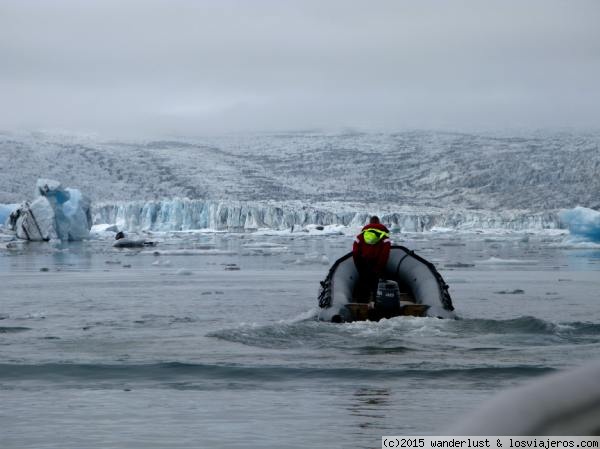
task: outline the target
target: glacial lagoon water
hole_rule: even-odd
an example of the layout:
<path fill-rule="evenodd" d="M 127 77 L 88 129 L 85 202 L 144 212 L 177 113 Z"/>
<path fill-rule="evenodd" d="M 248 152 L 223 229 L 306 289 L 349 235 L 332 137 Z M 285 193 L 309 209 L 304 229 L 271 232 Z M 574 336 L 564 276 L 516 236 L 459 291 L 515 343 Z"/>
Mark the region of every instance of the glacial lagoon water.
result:
<path fill-rule="evenodd" d="M 340 325 L 315 321 L 318 285 L 332 262 L 350 249 L 351 236 L 277 235 L 190 232 L 153 235 L 159 245 L 141 250 L 115 249 L 107 238 L 67 244 L 21 243 L 0 250 L 0 439 L 2 448 L 161 448 L 380 447 L 382 435 L 437 434 L 502 389 L 528 382 L 551 372 L 578 366 L 600 354 L 600 249 L 561 246 L 564 235 L 515 233 L 510 234 L 406 234 L 393 236 L 396 243 L 406 245 L 436 264 L 449 286 L 460 321 L 405 317 Z"/>

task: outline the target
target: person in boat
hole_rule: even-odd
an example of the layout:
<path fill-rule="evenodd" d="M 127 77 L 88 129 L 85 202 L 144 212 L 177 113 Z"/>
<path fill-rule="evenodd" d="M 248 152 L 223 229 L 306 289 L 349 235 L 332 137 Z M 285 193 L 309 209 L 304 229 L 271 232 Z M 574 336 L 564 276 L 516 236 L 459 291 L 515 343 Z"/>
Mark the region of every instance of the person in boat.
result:
<path fill-rule="evenodd" d="M 352 254 L 355 265 L 359 274 L 358 290 L 355 295 L 365 302 L 373 302 L 376 296 L 379 280 L 382 276 L 389 257 L 391 246 L 391 242 L 389 238 L 389 231 L 387 227 L 381 224 L 378 216 L 372 216 L 369 221 L 369 224 L 365 225 L 354 241 Z"/>

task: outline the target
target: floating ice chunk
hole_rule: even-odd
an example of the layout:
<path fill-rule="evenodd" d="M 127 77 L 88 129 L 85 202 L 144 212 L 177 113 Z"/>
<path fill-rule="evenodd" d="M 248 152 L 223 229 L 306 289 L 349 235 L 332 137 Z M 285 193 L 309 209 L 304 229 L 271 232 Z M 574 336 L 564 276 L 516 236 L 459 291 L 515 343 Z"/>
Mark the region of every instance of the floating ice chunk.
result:
<path fill-rule="evenodd" d="M 31 203 L 26 202 L 20 205 L 18 209 L 11 214 L 9 219 L 11 227 L 15 231 L 18 238 L 26 240 L 41 241 L 46 241 L 58 238 L 54 211 L 51 204 L 47 198 L 40 197 Z"/>
<path fill-rule="evenodd" d="M 117 225 L 113 224 L 96 224 L 98 225 L 93 225 L 91 228 L 90 233 L 98 234 L 105 233 L 114 233 L 118 232 L 118 228 Z"/>
<path fill-rule="evenodd" d="M 64 189 L 58 181 L 46 179 L 38 179 L 36 186 L 36 193 L 37 197 L 32 203 L 26 202 L 22 204 L 10 214 L 9 221 L 10 226 L 16 233 L 19 238 L 29 240 L 45 241 L 54 239 L 69 240 L 81 240 L 89 237 L 89 231 L 92 224 L 90 200 L 77 189 Z"/>
<path fill-rule="evenodd" d="M 568 227 L 571 235 L 596 242 L 600 242 L 600 212 L 595 210 L 579 206 L 573 209 L 565 210 L 560 213 L 560 218 Z"/>
<path fill-rule="evenodd" d="M 327 226 L 319 225 L 306 225 L 302 230 L 302 232 L 306 232 L 310 235 L 343 235 L 348 232 L 347 227 L 339 225 L 325 225 Z"/>
<path fill-rule="evenodd" d="M 8 220 L 11 213 L 17 209 L 19 205 L 17 204 L 0 204 L 0 227 L 7 223 Z"/>

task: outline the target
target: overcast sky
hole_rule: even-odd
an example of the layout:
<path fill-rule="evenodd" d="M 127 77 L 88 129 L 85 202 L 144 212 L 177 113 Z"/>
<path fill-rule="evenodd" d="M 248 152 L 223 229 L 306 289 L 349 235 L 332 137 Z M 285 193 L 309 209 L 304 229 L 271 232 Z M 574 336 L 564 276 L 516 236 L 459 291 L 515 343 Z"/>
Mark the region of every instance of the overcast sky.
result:
<path fill-rule="evenodd" d="M 81 131 L 192 134 L 211 132 L 357 128 L 398 130 L 410 128 L 453 129 L 555 127 L 600 128 L 600 0 L 459 1 L 247 0 L 142 0 L 138 1 L 82 0 L 0 0 L 0 129 L 57 129 Z"/>

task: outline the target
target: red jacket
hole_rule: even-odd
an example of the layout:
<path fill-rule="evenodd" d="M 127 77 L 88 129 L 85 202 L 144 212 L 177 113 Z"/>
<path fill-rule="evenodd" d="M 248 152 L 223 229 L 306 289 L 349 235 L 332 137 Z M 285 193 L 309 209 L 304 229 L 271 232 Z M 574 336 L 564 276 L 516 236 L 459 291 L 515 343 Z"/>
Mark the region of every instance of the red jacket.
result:
<path fill-rule="evenodd" d="M 385 236 L 375 244 L 367 244 L 364 239 L 364 231 L 370 228 L 379 230 L 389 234 L 389 230 L 383 224 L 377 223 L 365 225 L 362 229 L 360 234 L 356 238 L 353 245 L 353 258 L 359 273 L 374 273 L 379 275 L 383 274 L 389 255 L 391 246 L 391 242 L 388 236 Z"/>

